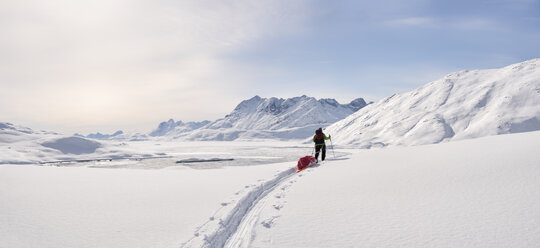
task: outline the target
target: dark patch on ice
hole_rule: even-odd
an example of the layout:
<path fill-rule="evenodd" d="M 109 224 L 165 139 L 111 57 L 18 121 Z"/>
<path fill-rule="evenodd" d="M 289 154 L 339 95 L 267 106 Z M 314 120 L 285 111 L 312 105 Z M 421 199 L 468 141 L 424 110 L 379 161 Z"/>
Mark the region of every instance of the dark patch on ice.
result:
<path fill-rule="evenodd" d="M 14 161 L 6 160 L 4 161 L 0 161 L 0 164 L 8 164 L 15 165 L 13 164 L 21 165 L 34 164 L 36 163 L 25 161 Z"/>
<path fill-rule="evenodd" d="M 178 163 L 192 163 L 209 162 L 215 162 L 228 161 L 232 161 L 235 159 L 231 158 L 212 158 L 206 159 L 192 158 L 188 158 L 190 159 L 185 159 L 177 161 L 175 162 Z"/>

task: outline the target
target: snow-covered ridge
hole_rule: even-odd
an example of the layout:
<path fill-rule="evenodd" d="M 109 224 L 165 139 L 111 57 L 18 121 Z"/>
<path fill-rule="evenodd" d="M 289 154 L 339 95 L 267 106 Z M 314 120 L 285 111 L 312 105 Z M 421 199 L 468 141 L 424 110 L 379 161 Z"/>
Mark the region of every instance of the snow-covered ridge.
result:
<path fill-rule="evenodd" d="M 361 98 L 356 99 L 348 104 L 341 104 L 333 99 L 318 99 L 309 96 L 304 96 L 285 99 L 281 98 L 263 98 L 256 96 L 250 99 L 243 101 L 229 114 L 222 118 L 190 132 L 174 132 L 170 133 L 171 137 L 187 140 L 205 140 L 270 139 L 301 139 L 310 135 L 316 128 L 327 126 L 353 113 L 367 105 L 365 101 Z"/>
<path fill-rule="evenodd" d="M 444 141 L 474 138 L 492 135 L 533 131 L 540 130 L 540 58 L 511 65 L 498 69 L 462 71 L 453 73 L 410 92 L 390 96 L 366 107 L 327 128 L 326 133 L 331 133 L 334 144 L 349 145 L 358 145 L 365 147 L 395 145 L 415 145 L 437 143 Z"/>

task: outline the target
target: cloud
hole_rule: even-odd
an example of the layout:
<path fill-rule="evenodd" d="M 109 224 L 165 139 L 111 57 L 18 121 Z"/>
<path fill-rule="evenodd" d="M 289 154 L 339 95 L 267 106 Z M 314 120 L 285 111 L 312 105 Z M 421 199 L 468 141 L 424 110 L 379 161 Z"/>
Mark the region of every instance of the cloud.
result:
<path fill-rule="evenodd" d="M 385 22 L 384 24 L 388 26 L 420 26 L 427 27 L 435 25 L 435 23 L 434 19 L 427 17 L 410 17 L 406 18 L 403 18 L 390 20 Z"/>
<path fill-rule="evenodd" d="M 383 25 L 387 27 L 398 28 L 423 27 L 426 28 L 449 29 L 461 30 L 466 31 L 470 30 L 493 31 L 503 31 L 508 30 L 508 25 L 492 18 L 484 17 L 441 17 L 437 18 L 427 17 L 409 17 L 407 18 L 401 18 L 383 21 Z"/>
<path fill-rule="evenodd" d="M 447 26 L 457 29 L 464 30 L 472 30 L 493 31 L 502 31 L 507 30 L 506 25 L 502 23 L 500 23 L 495 20 L 487 18 L 477 18 L 471 17 L 473 18 L 462 18 L 448 21 Z"/>

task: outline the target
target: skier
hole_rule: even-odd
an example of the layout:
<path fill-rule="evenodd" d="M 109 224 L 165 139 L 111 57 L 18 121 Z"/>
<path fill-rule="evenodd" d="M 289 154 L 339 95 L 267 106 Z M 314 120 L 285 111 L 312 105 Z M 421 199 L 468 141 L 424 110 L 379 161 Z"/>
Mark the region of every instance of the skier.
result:
<path fill-rule="evenodd" d="M 315 135 L 313 137 L 313 141 L 315 144 L 315 157 L 317 160 L 318 161 L 319 152 L 322 150 L 322 155 L 321 157 L 323 162 L 325 160 L 326 154 L 326 149 L 325 140 L 331 139 L 331 138 L 330 134 L 328 137 L 323 133 L 322 128 L 320 128 L 315 131 Z"/>

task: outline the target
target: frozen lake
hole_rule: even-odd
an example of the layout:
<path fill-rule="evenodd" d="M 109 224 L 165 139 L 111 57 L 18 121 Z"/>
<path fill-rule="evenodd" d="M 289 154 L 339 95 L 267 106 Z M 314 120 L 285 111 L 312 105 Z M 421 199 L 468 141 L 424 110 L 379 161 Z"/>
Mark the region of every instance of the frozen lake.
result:
<path fill-rule="evenodd" d="M 300 142 L 279 142 L 275 141 L 263 142 L 166 142 L 145 141 L 141 142 L 129 142 L 129 149 L 133 149 L 133 154 L 140 154 L 144 152 L 142 157 L 134 155 L 121 158 L 116 158 L 109 160 L 105 158 L 90 161 L 47 163 L 48 166 L 82 166 L 92 168 L 121 168 L 144 169 L 183 168 L 187 167 L 195 169 L 212 169 L 227 166 L 248 166 L 287 162 L 295 163 L 300 157 L 313 154 L 313 146 L 310 144 L 303 144 Z M 337 151 L 332 151 L 330 144 L 327 151 L 327 158 L 334 156 L 339 157 L 348 153 Z M 177 163 L 177 161 L 196 161 L 201 160 L 204 162 Z M 212 159 L 224 160 L 226 161 L 203 161 Z"/>

